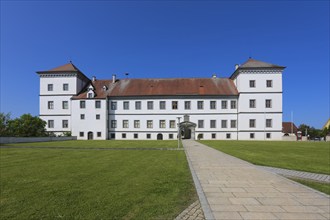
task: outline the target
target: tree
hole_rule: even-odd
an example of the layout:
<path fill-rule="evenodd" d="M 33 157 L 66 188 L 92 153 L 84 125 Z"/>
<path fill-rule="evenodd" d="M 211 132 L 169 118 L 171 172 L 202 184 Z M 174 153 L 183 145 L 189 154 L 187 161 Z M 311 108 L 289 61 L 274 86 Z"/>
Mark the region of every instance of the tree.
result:
<path fill-rule="evenodd" d="M 34 117 L 30 114 L 24 114 L 19 118 L 17 118 L 8 122 L 8 128 L 9 134 L 12 136 L 27 137 L 35 137 L 46 136 L 46 130 L 45 128 L 46 122 L 36 116 Z"/>
<path fill-rule="evenodd" d="M 11 120 L 10 117 L 10 113 L 8 113 L 6 114 L 1 112 L 0 115 L 0 136 L 4 137 L 5 136 L 9 136 L 8 125 L 9 121 Z"/>
<path fill-rule="evenodd" d="M 298 130 L 301 131 L 303 136 L 306 136 L 306 128 L 307 130 L 307 135 L 309 132 L 310 128 L 311 127 L 305 124 L 301 124 L 300 126 L 299 124 Z"/>

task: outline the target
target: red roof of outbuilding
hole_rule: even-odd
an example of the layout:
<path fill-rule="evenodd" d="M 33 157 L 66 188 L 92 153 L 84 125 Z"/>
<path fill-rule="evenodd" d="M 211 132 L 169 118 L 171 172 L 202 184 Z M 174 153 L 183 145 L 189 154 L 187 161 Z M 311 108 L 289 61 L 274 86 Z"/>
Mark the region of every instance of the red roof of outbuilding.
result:
<path fill-rule="evenodd" d="M 289 133 L 287 134 L 291 133 L 291 124 L 293 128 L 294 129 L 292 129 L 295 134 L 297 133 L 298 129 L 294 123 L 290 122 L 282 122 L 282 133 Z"/>

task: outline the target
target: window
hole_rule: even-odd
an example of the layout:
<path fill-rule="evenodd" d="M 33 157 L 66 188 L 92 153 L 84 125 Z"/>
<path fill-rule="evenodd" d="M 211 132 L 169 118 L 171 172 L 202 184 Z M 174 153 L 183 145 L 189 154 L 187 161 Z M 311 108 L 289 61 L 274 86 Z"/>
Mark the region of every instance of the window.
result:
<path fill-rule="evenodd" d="M 110 135 L 110 139 L 115 139 L 115 133 L 111 133 Z"/>
<path fill-rule="evenodd" d="M 96 120 L 99 120 L 100 118 L 100 114 L 96 114 Z"/>
<path fill-rule="evenodd" d="M 221 128 L 227 128 L 227 120 L 221 120 Z"/>
<path fill-rule="evenodd" d="M 79 132 L 79 136 L 82 137 L 84 137 L 84 132 Z"/>
<path fill-rule="evenodd" d="M 62 108 L 64 109 L 68 109 L 68 101 L 63 101 L 62 104 Z"/>
<path fill-rule="evenodd" d="M 266 138 L 269 139 L 271 138 L 271 133 L 266 133 Z"/>
<path fill-rule="evenodd" d="M 231 122 L 231 128 L 236 128 L 236 120 L 231 120 L 230 124 Z"/>
<path fill-rule="evenodd" d="M 124 101 L 123 104 L 123 109 L 125 110 L 129 110 L 129 102 L 128 101 Z"/>
<path fill-rule="evenodd" d="M 272 80 L 266 80 L 266 87 L 269 87 L 267 88 L 272 87 Z"/>
<path fill-rule="evenodd" d="M 136 101 L 135 104 L 135 109 L 137 110 L 141 110 L 141 101 Z"/>
<path fill-rule="evenodd" d="M 231 109 L 236 109 L 237 108 L 236 103 L 236 101 L 235 100 L 231 100 L 230 104 L 231 102 Z"/>
<path fill-rule="evenodd" d="M 153 108 L 153 101 L 148 101 L 147 104 L 147 108 L 148 110 L 152 110 Z"/>
<path fill-rule="evenodd" d="M 170 128 L 175 128 L 176 127 L 175 124 L 175 120 L 170 120 Z"/>
<path fill-rule="evenodd" d="M 54 128 L 54 120 L 48 120 L 48 128 Z"/>
<path fill-rule="evenodd" d="M 203 133 L 199 133 L 201 134 L 198 134 L 197 139 L 198 137 L 198 140 L 205 138 L 204 137 Z"/>
<path fill-rule="evenodd" d="M 86 107 L 85 104 L 86 106 L 85 101 L 80 101 L 80 108 L 83 109 Z"/>
<path fill-rule="evenodd" d="M 265 102 L 265 107 L 268 108 L 272 108 L 272 100 L 270 99 L 266 99 Z"/>
<path fill-rule="evenodd" d="M 249 107 L 252 108 L 256 108 L 256 100 L 254 99 L 250 99 L 249 102 Z"/>
<path fill-rule="evenodd" d="M 256 120 L 254 119 L 250 119 L 249 122 L 249 127 L 251 128 L 255 128 Z"/>
<path fill-rule="evenodd" d="M 117 110 L 117 102 L 111 102 L 111 110 Z"/>
<path fill-rule="evenodd" d="M 211 134 L 212 139 L 215 139 L 216 138 L 216 134 L 214 133 Z"/>
<path fill-rule="evenodd" d="M 185 101 L 185 110 L 190 110 L 191 108 L 191 102 L 189 101 Z"/>
<path fill-rule="evenodd" d="M 250 88 L 255 88 L 255 80 L 250 80 L 249 83 Z"/>
<path fill-rule="evenodd" d="M 226 139 L 231 139 L 231 134 L 229 133 L 226 134 Z"/>
<path fill-rule="evenodd" d="M 48 109 L 54 109 L 54 101 L 48 101 Z"/>
<path fill-rule="evenodd" d="M 97 132 L 97 137 L 101 137 L 101 132 Z"/>
<path fill-rule="evenodd" d="M 53 91 L 53 84 L 49 84 L 47 85 L 48 91 Z"/>
<path fill-rule="evenodd" d="M 125 139 L 126 137 L 126 133 L 122 133 L 122 138 Z"/>
<path fill-rule="evenodd" d="M 117 120 L 111 120 L 111 128 L 117 128 Z"/>
<path fill-rule="evenodd" d="M 254 133 L 250 133 L 250 139 L 254 139 L 255 138 L 255 134 Z"/>
<path fill-rule="evenodd" d="M 174 135 L 173 137 L 173 134 L 169 134 L 169 139 L 173 139 Z"/>
<path fill-rule="evenodd" d="M 68 128 L 68 120 L 62 120 L 62 128 Z"/>
<path fill-rule="evenodd" d="M 101 101 L 95 101 L 95 108 L 101 108 Z"/>
<path fill-rule="evenodd" d="M 210 120 L 210 128 L 216 128 L 216 120 Z"/>
<path fill-rule="evenodd" d="M 272 119 L 266 119 L 266 126 L 267 128 L 271 128 L 272 126 Z"/>
<path fill-rule="evenodd" d="M 216 101 L 210 101 L 210 109 L 216 109 Z"/>
<path fill-rule="evenodd" d="M 223 109 L 227 109 L 227 101 L 221 101 L 221 108 Z"/>
<path fill-rule="evenodd" d="M 84 120 L 85 118 L 85 114 L 80 114 L 80 119 Z"/>
<path fill-rule="evenodd" d="M 146 138 L 149 139 L 151 139 L 151 134 L 146 134 Z"/>
<path fill-rule="evenodd" d="M 134 133 L 134 139 L 138 139 L 138 134 L 136 133 Z"/>
<path fill-rule="evenodd" d="M 160 101 L 159 106 L 160 104 L 160 109 L 163 110 L 167 109 L 166 108 L 166 102 L 164 101 Z"/>
<path fill-rule="evenodd" d="M 178 108 L 178 101 L 172 101 L 172 108 L 173 110 L 177 110 Z"/>
<path fill-rule="evenodd" d="M 69 84 L 65 83 L 64 85 L 63 83 L 63 91 L 68 91 L 69 89 Z"/>
<path fill-rule="evenodd" d="M 203 103 L 204 105 L 203 101 L 198 101 L 197 104 L 197 108 L 199 109 L 203 109 Z"/>
<path fill-rule="evenodd" d="M 140 120 L 134 120 L 134 128 L 140 128 Z"/>
<path fill-rule="evenodd" d="M 128 128 L 129 126 L 129 124 L 128 120 L 123 120 L 123 128 Z"/>
<path fill-rule="evenodd" d="M 198 128 L 204 128 L 204 120 L 198 120 Z"/>
<path fill-rule="evenodd" d="M 92 90 L 91 93 L 90 91 L 87 95 L 88 98 L 94 98 L 94 94 Z"/>
<path fill-rule="evenodd" d="M 153 128 L 153 121 L 151 120 L 147 120 L 147 128 Z"/>
<path fill-rule="evenodd" d="M 166 128 L 166 124 L 165 120 L 160 120 L 159 123 L 159 128 Z"/>

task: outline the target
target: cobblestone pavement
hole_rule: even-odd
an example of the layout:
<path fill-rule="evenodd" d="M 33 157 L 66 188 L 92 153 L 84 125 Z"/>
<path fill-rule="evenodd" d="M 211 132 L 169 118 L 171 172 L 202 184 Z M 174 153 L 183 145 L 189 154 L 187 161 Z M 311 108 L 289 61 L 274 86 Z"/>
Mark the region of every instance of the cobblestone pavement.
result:
<path fill-rule="evenodd" d="M 175 218 L 175 220 L 205 220 L 205 218 L 199 200 L 197 200 Z"/>
<path fill-rule="evenodd" d="M 206 219 L 251 219 L 255 220 L 260 219 L 264 220 L 269 219 L 292 219 L 296 220 L 307 219 L 317 220 L 318 219 L 330 219 L 330 197 L 324 194 L 303 185 L 271 172 L 259 168 L 247 162 L 223 153 L 192 140 L 183 140 L 183 142 L 191 171 L 196 185 L 195 177 L 196 175 L 201 187 L 196 186 L 197 191 L 203 210 Z M 206 198 L 204 203 L 203 195 Z"/>
<path fill-rule="evenodd" d="M 330 183 L 330 175 L 320 174 L 307 172 L 292 170 L 285 169 L 279 168 L 270 167 L 262 166 L 256 166 L 266 170 L 278 174 L 289 177 L 295 177 L 314 181 L 326 183 Z"/>

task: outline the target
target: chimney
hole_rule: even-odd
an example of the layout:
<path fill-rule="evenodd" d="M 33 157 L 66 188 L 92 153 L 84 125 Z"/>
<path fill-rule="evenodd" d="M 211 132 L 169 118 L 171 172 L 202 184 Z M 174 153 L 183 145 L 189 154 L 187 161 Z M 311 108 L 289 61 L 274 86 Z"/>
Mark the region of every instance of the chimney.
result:
<path fill-rule="evenodd" d="M 239 64 L 235 64 L 235 70 L 237 70 L 239 66 Z"/>
<path fill-rule="evenodd" d="M 217 76 L 214 72 L 214 74 L 212 74 L 212 78 L 217 78 Z"/>
<path fill-rule="evenodd" d="M 112 83 L 115 83 L 116 81 L 116 74 L 113 74 L 112 77 Z"/>
<path fill-rule="evenodd" d="M 96 76 L 93 76 L 92 79 L 93 82 L 96 81 Z"/>

